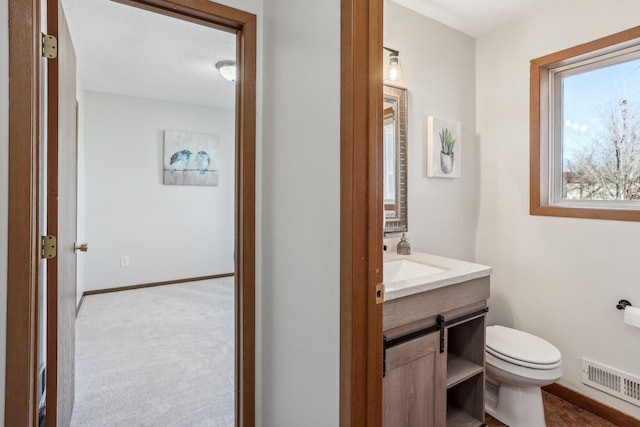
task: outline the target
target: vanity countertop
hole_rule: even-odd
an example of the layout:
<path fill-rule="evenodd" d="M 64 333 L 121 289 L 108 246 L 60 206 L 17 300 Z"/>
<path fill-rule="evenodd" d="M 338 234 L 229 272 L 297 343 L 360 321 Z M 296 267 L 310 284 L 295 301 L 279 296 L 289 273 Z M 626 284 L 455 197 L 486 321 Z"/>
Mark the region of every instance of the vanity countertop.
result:
<path fill-rule="evenodd" d="M 412 255 L 385 254 L 383 262 L 389 262 L 403 260 L 407 260 L 416 263 L 443 270 L 430 273 L 426 275 L 419 275 L 402 280 L 385 282 L 385 291 L 384 300 L 388 301 L 447 286 L 491 275 L 492 271 L 492 267 L 429 254 L 417 252 L 412 252 Z"/>

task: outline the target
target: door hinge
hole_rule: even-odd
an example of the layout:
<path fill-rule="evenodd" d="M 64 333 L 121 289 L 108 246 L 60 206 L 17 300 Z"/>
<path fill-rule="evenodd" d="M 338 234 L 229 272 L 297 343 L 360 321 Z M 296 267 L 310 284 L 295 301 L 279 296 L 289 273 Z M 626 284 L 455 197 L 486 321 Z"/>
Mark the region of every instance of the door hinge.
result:
<path fill-rule="evenodd" d="M 46 235 L 48 236 L 41 236 L 41 259 L 51 259 L 56 257 L 57 253 L 57 240 L 55 236 Z"/>
<path fill-rule="evenodd" d="M 56 37 L 42 33 L 42 56 L 49 59 L 53 59 L 57 58 L 57 41 Z"/>
<path fill-rule="evenodd" d="M 376 304 L 382 304 L 384 301 L 384 292 L 385 288 L 383 283 L 376 285 Z"/>

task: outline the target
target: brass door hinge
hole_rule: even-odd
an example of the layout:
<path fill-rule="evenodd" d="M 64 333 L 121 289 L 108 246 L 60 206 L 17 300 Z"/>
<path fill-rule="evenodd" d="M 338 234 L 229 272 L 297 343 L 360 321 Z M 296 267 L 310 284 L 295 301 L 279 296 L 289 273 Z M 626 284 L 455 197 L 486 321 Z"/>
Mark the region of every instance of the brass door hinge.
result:
<path fill-rule="evenodd" d="M 384 301 L 384 292 L 385 288 L 383 283 L 376 285 L 376 304 L 382 304 Z"/>
<path fill-rule="evenodd" d="M 56 37 L 42 33 L 42 56 L 49 59 L 53 59 L 57 58 L 57 41 Z"/>
<path fill-rule="evenodd" d="M 40 250 L 42 259 L 51 259 L 56 257 L 57 253 L 57 240 L 55 236 L 46 235 L 48 236 L 41 236 L 41 246 Z"/>

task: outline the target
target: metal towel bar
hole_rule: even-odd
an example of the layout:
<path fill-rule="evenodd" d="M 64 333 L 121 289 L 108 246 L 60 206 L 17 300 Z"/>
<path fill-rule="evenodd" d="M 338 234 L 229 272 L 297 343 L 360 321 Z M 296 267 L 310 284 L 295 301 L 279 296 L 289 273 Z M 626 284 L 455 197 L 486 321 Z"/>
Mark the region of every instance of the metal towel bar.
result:
<path fill-rule="evenodd" d="M 629 301 L 625 299 L 621 299 L 616 306 L 617 309 L 619 310 L 623 310 L 628 306 L 632 306 L 632 305 Z"/>

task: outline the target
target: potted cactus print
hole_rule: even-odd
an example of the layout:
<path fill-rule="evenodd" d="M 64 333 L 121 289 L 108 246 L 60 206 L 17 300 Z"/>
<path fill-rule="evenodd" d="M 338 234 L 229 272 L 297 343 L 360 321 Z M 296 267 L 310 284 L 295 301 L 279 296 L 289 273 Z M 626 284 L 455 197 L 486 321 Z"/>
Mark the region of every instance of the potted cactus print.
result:
<path fill-rule="evenodd" d="M 456 140 L 453 136 L 451 132 L 448 128 L 444 128 L 444 129 L 440 131 L 439 135 L 441 146 L 440 157 L 440 161 L 441 169 L 444 174 L 449 174 L 452 172 L 454 163 L 454 148 Z"/>
<path fill-rule="evenodd" d="M 456 178 L 460 177 L 461 129 L 461 122 L 430 116 L 429 115 L 428 120 L 427 161 L 427 177 Z"/>

